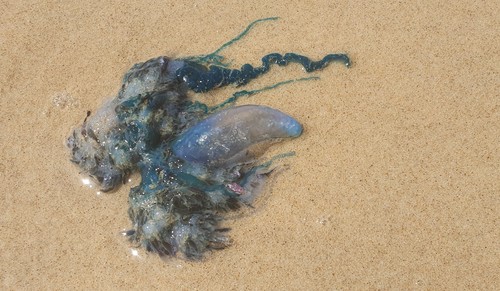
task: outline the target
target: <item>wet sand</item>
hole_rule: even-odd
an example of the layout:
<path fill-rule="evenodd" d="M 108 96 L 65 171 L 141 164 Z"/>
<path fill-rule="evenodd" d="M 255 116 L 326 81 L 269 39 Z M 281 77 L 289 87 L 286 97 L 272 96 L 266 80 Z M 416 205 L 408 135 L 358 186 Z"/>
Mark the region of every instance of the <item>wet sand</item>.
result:
<path fill-rule="evenodd" d="M 255 1 L 244 3 L 197 1 L 187 4 L 150 1 L 135 4 L 119 1 L 25 1 L 6 1 L 0 19 L 0 122 L 0 184 L 2 189 L 0 203 L 0 283 L 3 289 L 116 289 L 229 290 L 439 289 L 498 289 L 500 189 L 500 67 L 498 2 L 452 2 L 421 1 L 417 4 L 382 1 L 365 5 L 347 1 L 319 1 L 314 5 L 298 1 Z M 247 62 L 258 65 L 261 56 L 271 52 L 298 52 L 317 59 L 329 52 L 348 52 L 354 63 L 350 70 L 337 63 L 314 75 L 322 77 L 319 81 L 299 82 L 268 91 L 239 102 L 268 105 L 288 113 L 302 122 L 306 131 L 301 138 L 272 146 L 267 155 L 296 150 L 267 187 L 264 199 L 251 214 L 227 221 L 234 244 L 225 250 L 209 253 L 202 262 L 164 261 L 140 251 L 136 257 L 118 232 L 130 226 L 127 215 L 128 184 L 115 193 L 97 195 L 95 190 L 83 185 L 77 168 L 69 162 L 64 142 L 72 127 L 82 122 L 87 110 L 94 110 L 118 91 L 123 73 L 133 64 L 160 55 L 177 57 L 210 53 L 243 30 L 252 20 L 278 15 L 281 20 L 259 24 L 246 38 L 222 52 L 235 67 Z M 297 65 L 274 69 L 245 88 L 253 89 L 306 75 Z M 200 100 L 216 103 L 233 94 L 233 87 L 194 96 Z"/>

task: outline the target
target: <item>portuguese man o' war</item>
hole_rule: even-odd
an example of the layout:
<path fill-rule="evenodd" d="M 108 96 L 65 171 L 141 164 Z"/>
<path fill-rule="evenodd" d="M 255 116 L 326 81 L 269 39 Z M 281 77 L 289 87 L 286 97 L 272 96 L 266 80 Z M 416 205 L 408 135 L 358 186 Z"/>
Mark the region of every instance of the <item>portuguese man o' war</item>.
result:
<path fill-rule="evenodd" d="M 258 105 L 233 106 L 240 96 L 251 95 L 292 81 L 286 81 L 255 91 L 239 91 L 222 104 L 211 106 L 189 99 L 188 91 L 205 92 L 231 84 L 242 86 L 268 71 L 273 63 L 283 67 L 290 62 L 301 64 L 309 73 L 323 68 L 333 61 L 340 61 L 349 67 L 350 61 L 346 54 L 329 54 L 319 61 L 312 61 L 308 58 L 294 53 L 280 54 L 274 53 L 264 56 L 260 68 L 246 64 L 239 69 L 229 69 L 219 52 L 245 35 L 256 23 L 277 18 L 265 18 L 253 22 L 241 34 L 209 55 L 174 59 L 162 56 L 135 65 L 124 75 L 121 89 L 116 97 L 106 103 L 92 115 L 88 112 L 83 124 L 74 130 L 68 139 L 67 144 L 71 151 L 71 161 L 77 164 L 83 172 L 96 180 L 103 191 L 113 190 L 123 183 L 132 172 L 139 172 L 141 176 L 140 184 L 131 188 L 129 196 L 129 216 L 132 222 L 132 229 L 124 233 L 133 243 L 162 256 L 181 256 L 188 259 L 201 259 L 205 251 L 223 248 L 231 243 L 226 235 L 227 229 L 221 227 L 220 223 L 226 212 L 237 209 L 243 205 L 251 205 L 272 169 L 272 161 L 290 154 L 279 155 L 261 164 L 249 152 L 251 148 L 265 142 L 297 137 L 302 133 L 302 125 L 292 117 L 278 110 Z"/>

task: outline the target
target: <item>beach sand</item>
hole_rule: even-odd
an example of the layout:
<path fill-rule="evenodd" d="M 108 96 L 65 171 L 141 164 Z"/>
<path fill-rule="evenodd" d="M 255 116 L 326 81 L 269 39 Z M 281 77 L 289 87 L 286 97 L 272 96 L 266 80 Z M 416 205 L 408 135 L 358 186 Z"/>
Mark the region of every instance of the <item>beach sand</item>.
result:
<path fill-rule="evenodd" d="M 377 1 L 369 4 L 353 1 L 247 1 L 193 1 L 189 3 L 161 1 L 3 1 L 0 19 L 0 145 L 0 232 L 0 289 L 112 289 L 223 290 L 450 289 L 500 289 L 499 272 L 500 152 L 499 1 L 423 1 L 411 2 Z M 82 122 L 88 110 L 95 110 L 118 91 L 123 73 L 134 64 L 163 54 L 172 58 L 210 53 L 242 31 L 253 20 L 272 16 L 279 16 L 280 20 L 258 24 L 245 38 L 222 52 L 235 68 L 246 62 L 259 65 L 261 56 L 273 52 L 296 52 L 318 59 L 328 53 L 347 52 L 354 62 L 350 70 L 336 63 L 315 74 L 320 80 L 294 83 L 244 99 L 238 104 L 262 104 L 277 108 L 297 118 L 306 128 L 302 137 L 271 146 L 266 156 L 295 150 L 297 156 L 284 160 L 256 207 L 226 221 L 234 245 L 224 250 L 208 253 L 200 263 L 168 258 L 164 261 L 139 249 L 137 255 L 119 232 L 130 227 L 127 212 L 127 193 L 137 178 L 114 193 L 101 193 L 82 184 L 78 168 L 70 163 L 65 141 L 71 130 Z M 257 89 L 284 80 L 308 76 L 297 64 L 285 68 L 276 67 L 244 88 Z M 193 97 L 215 105 L 239 89 L 229 87 Z"/>

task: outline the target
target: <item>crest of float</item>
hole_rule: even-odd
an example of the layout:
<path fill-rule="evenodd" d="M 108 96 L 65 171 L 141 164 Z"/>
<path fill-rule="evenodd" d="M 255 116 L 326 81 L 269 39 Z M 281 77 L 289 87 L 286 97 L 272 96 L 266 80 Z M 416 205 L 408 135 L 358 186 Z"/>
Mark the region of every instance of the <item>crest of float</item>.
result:
<path fill-rule="evenodd" d="M 266 141 L 298 137 L 302 131 L 300 123 L 292 117 L 278 110 L 259 105 L 231 106 L 241 97 L 272 89 L 291 82 L 315 79 L 311 77 L 281 82 L 258 90 L 241 90 L 221 104 L 211 107 L 199 102 L 190 101 L 188 91 L 205 92 L 231 84 L 242 86 L 269 71 L 272 65 L 284 66 L 291 62 L 301 64 L 308 73 L 324 68 L 332 61 L 340 61 L 349 67 L 350 61 L 346 54 L 329 54 L 318 61 L 293 53 L 282 54 L 272 53 L 263 57 L 261 66 L 257 67 L 247 64 L 238 69 L 229 68 L 220 52 L 246 35 L 256 23 L 277 19 L 267 18 L 252 22 L 242 33 L 212 53 L 207 55 L 177 59 L 159 57 L 134 65 L 125 75 L 117 97 L 107 102 L 73 131 L 67 143 L 71 151 L 71 160 L 98 182 L 102 190 L 109 191 L 120 185 L 131 172 L 141 173 L 141 183 L 131 189 L 129 196 L 129 214 L 133 228 L 125 233 L 133 243 L 164 256 L 173 256 L 180 253 L 189 259 L 200 259 L 206 250 L 222 248 L 230 244 L 224 230 L 220 225 L 224 213 L 246 204 L 250 204 L 271 171 L 270 167 L 274 160 L 291 154 L 282 154 L 260 165 L 246 153 L 248 148 Z"/>

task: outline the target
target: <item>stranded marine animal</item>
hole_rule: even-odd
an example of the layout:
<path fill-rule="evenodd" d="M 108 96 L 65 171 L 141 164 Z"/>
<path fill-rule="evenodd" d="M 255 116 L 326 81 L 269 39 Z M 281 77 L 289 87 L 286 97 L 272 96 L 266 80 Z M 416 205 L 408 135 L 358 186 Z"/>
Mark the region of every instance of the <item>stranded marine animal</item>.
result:
<path fill-rule="evenodd" d="M 273 159 L 260 165 L 246 154 L 249 147 L 262 142 L 277 139 L 298 137 L 302 131 L 302 125 L 293 118 L 275 109 L 259 105 L 231 106 L 239 97 L 275 87 L 288 82 L 284 82 L 259 90 L 237 92 L 224 103 L 212 107 L 190 100 L 188 91 L 205 92 L 229 84 L 242 85 L 267 72 L 272 64 L 284 66 L 291 62 L 300 63 L 308 73 L 321 69 L 333 61 L 340 61 L 349 67 L 350 61 L 346 54 L 329 54 L 319 61 L 312 61 L 307 57 L 292 53 L 283 55 L 275 53 L 264 56 L 260 68 L 247 64 L 238 69 L 228 68 L 219 52 L 242 37 L 258 22 L 276 19 L 268 18 L 254 21 L 238 36 L 211 54 L 202 56 L 174 59 L 162 56 L 135 65 L 124 75 L 122 86 L 116 97 L 105 104 L 73 131 L 66 143 L 71 151 L 71 158 L 84 172 L 97 180 L 103 191 L 109 191 L 120 185 L 130 173 L 137 171 L 141 174 L 141 183 L 130 190 L 129 199 L 129 214 L 133 228 L 125 233 L 131 241 L 162 256 L 174 256 L 180 252 L 187 259 L 200 259 L 206 250 L 226 247 L 230 242 L 220 224 L 223 213 L 251 203 L 269 173 Z"/>

